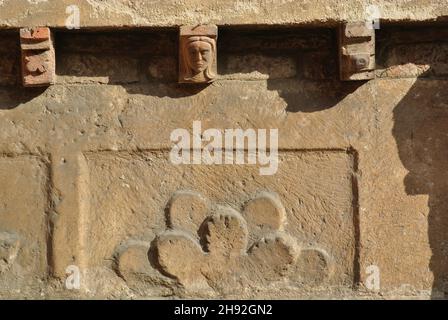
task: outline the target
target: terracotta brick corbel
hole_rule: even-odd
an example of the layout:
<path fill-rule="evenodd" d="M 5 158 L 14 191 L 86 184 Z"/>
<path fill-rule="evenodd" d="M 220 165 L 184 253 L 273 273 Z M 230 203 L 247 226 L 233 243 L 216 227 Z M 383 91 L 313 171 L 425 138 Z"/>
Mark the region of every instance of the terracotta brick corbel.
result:
<path fill-rule="evenodd" d="M 375 31 L 373 28 L 369 28 L 365 22 L 353 22 L 341 25 L 339 31 L 339 57 L 340 79 L 344 81 L 351 80 L 368 80 L 374 78 L 375 62 Z"/>
<path fill-rule="evenodd" d="M 56 76 L 55 71 L 55 54 L 53 37 L 49 28 L 45 27 L 37 27 L 35 28 L 24 28 L 20 29 L 20 36 L 22 68 L 22 82 L 25 87 L 46 86 L 54 84 Z"/>
<path fill-rule="evenodd" d="M 209 83 L 215 80 L 217 73 L 217 44 L 218 28 L 214 25 L 201 25 L 197 26 L 181 26 L 179 32 L 179 83 Z"/>

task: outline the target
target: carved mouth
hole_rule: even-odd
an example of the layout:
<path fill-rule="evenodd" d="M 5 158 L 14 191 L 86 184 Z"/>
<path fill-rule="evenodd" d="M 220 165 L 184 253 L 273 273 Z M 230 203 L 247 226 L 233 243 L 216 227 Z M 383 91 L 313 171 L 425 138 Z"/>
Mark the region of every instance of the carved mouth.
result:
<path fill-rule="evenodd" d="M 195 65 L 196 68 L 198 69 L 202 69 L 205 65 L 205 63 L 201 62 L 197 62 Z"/>

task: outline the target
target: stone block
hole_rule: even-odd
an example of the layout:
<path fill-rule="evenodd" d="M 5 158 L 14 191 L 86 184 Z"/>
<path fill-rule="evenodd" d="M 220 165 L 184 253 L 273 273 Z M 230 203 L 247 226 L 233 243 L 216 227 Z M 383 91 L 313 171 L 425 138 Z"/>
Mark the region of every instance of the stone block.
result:
<path fill-rule="evenodd" d="M 48 170 L 44 162 L 33 156 L 7 156 L 3 155 L 0 159 L 0 178 L 2 182 L 0 190 L 0 295 L 12 295 L 16 292 L 20 292 L 24 295 L 32 295 L 33 288 L 40 283 L 47 277 L 50 267 L 51 247 L 48 247 L 48 239 L 52 236 L 48 218 L 51 211 L 51 207 L 48 197 Z"/>
<path fill-rule="evenodd" d="M 20 29 L 20 39 L 22 54 L 22 74 L 23 84 L 26 87 L 41 86 L 47 86 L 55 83 L 56 79 L 56 60 L 54 48 L 53 37 L 49 28 L 43 27 L 39 27 L 37 28 L 24 28 Z"/>
<path fill-rule="evenodd" d="M 258 176 L 257 166 L 172 166 L 166 152 L 149 152 L 134 154 L 110 152 L 86 155 L 90 170 L 91 209 L 86 236 L 90 240 L 87 252 L 89 268 L 109 268 L 105 263 L 115 255 L 116 248 L 127 241 L 147 241 L 146 253 L 154 250 L 156 256 L 143 256 L 141 264 L 132 269 L 146 268 L 144 272 L 166 275 L 184 288 L 189 296 L 214 296 L 223 290 L 230 295 L 242 290 L 241 284 L 262 290 L 269 283 L 272 290 L 281 290 L 287 280 L 300 295 L 302 283 L 317 290 L 321 285 L 352 286 L 356 277 L 355 259 L 357 245 L 353 203 L 355 195 L 352 187 L 353 157 L 344 151 L 320 152 L 282 152 L 278 175 L 271 177 Z M 205 274 L 211 282 L 201 277 Z M 142 275 L 140 283 L 145 281 Z"/>

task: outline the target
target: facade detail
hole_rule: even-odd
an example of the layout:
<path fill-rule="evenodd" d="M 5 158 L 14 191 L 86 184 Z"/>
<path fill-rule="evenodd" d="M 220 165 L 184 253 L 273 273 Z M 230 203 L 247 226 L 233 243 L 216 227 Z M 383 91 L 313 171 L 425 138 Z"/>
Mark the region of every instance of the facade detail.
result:
<path fill-rule="evenodd" d="M 209 83 L 215 81 L 217 70 L 217 42 L 218 30 L 216 26 L 212 25 L 206 26 L 197 26 L 193 27 L 189 26 L 184 26 L 180 27 L 179 42 L 179 83 Z"/>
<path fill-rule="evenodd" d="M 347 23 L 340 26 L 339 36 L 340 80 L 368 80 L 374 78 L 375 60 L 375 33 L 373 28 L 368 28 L 365 22 L 358 22 L 354 23 Z"/>
<path fill-rule="evenodd" d="M 22 53 L 22 79 L 24 87 L 43 86 L 47 86 L 55 83 L 55 53 L 53 39 L 50 29 L 45 27 L 40 27 L 36 28 L 24 28 L 20 30 L 20 41 Z"/>

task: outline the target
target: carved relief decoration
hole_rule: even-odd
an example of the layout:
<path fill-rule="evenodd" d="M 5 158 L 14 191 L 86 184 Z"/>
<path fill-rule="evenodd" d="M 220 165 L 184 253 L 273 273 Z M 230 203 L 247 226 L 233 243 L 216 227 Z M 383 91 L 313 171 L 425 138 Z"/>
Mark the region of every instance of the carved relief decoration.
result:
<path fill-rule="evenodd" d="M 20 39 L 22 54 L 22 79 L 24 87 L 43 86 L 47 86 L 55 83 L 55 55 L 53 39 L 49 28 L 43 27 L 41 28 L 24 28 L 20 30 Z"/>
<path fill-rule="evenodd" d="M 217 36 L 217 27 L 213 25 L 208 25 L 204 26 L 195 26 L 197 27 L 183 26 L 180 28 L 179 39 L 179 83 L 208 83 L 215 80 L 217 71 L 217 52 L 216 48 Z"/>
<path fill-rule="evenodd" d="M 213 204 L 206 198 L 197 192 L 186 190 L 181 190 L 173 194 L 167 206 L 167 230 L 157 235 L 151 244 L 134 240 L 134 245 L 127 245 L 125 250 L 121 248 L 118 255 L 118 273 L 127 280 L 139 274 L 144 278 L 152 278 L 151 282 L 167 283 L 165 277 L 170 278 L 186 289 L 194 291 L 208 289 L 221 292 L 251 285 L 262 285 L 268 282 L 282 281 L 289 278 L 293 282 L 296 274 L 308 270 L 318 270 L 321 274 L 317 276 L 323 281 L 331 276 L 333 269 L 333 263 L 326 251 L 320 248 L 304 246 L 284 230 L 287 222 L 285 209 L 276 193 L 266 192 L 259 193 L 244 205 L 241 213 L 230 207 Z M 157 281 L 154 270 L 150 268 L 156 268 L 163 276 L 159 275 Z M 154 260 L 152 264 L 148 262 L 152 256 Z M 319 265 L 313 265 L 314 261 L 318 261 Z"/>
<path fill-rule="evenodd" d="M 364 22 L 358 22 L 354 23 L 349 23 L 345 24 L 340 27 L 339 38 L 340 75 L 341 80 L 366 80 L 374 78 L 375 60 L 375 33 L 373 28 L 369 28 Z"/>

